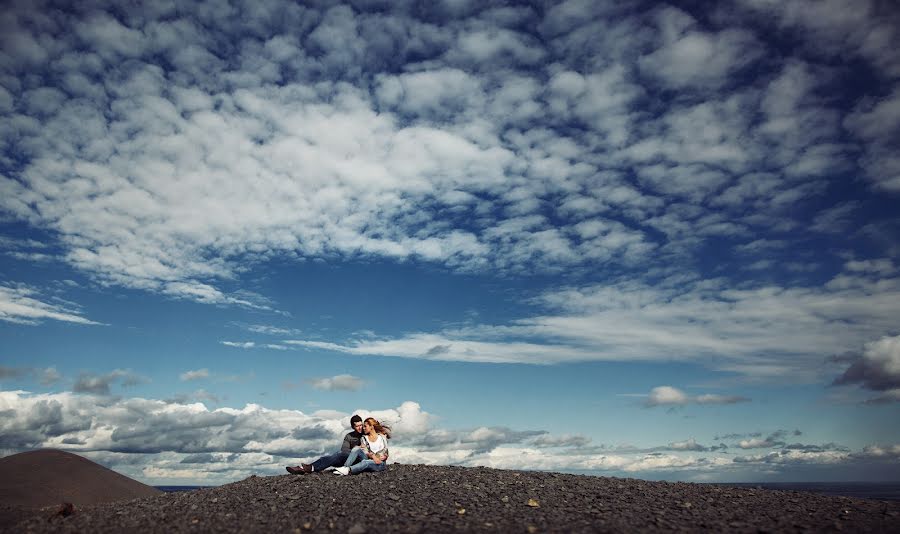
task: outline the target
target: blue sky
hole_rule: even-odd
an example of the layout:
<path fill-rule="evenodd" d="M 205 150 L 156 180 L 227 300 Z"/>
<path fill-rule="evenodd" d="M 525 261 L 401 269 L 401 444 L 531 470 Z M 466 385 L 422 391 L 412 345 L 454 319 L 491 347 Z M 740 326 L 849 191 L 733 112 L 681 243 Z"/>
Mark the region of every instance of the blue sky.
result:
<path fill-rule="evenodd" d="M 391 456 L 400 462 L 475 465 L 698 481 L 897 480 L 900 476 L 900 220 L 896 206 L 900 189 L 900 62 L 898 13 L 885 2 L 743 0 L 708 6 L 694 2 L 457 2 L 156 2 L 124 8 L 112 2 L 21 2 L 8 5 L 0 24 L 0 454 L 40 447 L 66 447 L 151 484 L 214 484 L 269 473 L 336 447 L 352 413 L 373 414 L 396 427 Z"/>

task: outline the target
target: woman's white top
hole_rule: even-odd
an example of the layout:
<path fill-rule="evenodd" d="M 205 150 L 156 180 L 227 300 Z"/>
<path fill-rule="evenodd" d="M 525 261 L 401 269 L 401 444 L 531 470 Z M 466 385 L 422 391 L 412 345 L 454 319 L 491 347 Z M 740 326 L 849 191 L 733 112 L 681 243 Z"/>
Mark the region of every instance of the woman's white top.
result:
<path fill-rule="evenodd" d="M 368 436 L 362 436 L 368 445 L 369 449 L 372 453 L 377 453 L 383 450 L 387 447 L 386 440 L 384 436 L 380 434 L 376 434 L 377 438 L 373 441 L 369 440 Z"/>

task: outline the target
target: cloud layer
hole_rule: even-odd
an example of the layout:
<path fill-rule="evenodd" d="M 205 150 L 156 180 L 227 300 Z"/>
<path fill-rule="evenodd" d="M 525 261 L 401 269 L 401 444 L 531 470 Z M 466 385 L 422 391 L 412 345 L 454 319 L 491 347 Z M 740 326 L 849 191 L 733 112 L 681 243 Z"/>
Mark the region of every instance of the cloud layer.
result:
<path fill-rule="evenodd" d="M 451 361 L 548 364 L 581 361 L 687 361 L 761 380 L 824 381 L 822 362 L 826 355 L 854 351 L 895 328 L 895 317 L 900 315 L 900 279 L 877 280 L 852 266 L 820 288 L 792 288 L 775 285 L 744 289 L 733 289 L 725 279 L 693 279 L 683 275 L 652 285 L 630 281 L 548 290 L 530 302 L 545 313 L 521 318 L 508 325 L 474 325 L 429 332 L 413 332 L 400 337 L 373 336 L 369 333 L 341 342 L 279 338 L 278 348 L 327 350 L 356 355 L 375 355 Z M 263 346 L 265 342 L 240 342 Z"/>
<path fill-rule="evenodd" d="M 703 15 L 680 8 L 570 1 L 534 7 L 490 3 L 434 5 L 425 12 L 405 2 L 308 7 L 274 0 L 254 7 L 240 3 L 117 7 L 112 3 L 54 11 L 40 3 L 15 5 L 3 18 L 0 105 L 0 211 L 4 220 L 45 231 L 49 241 L 2 238 L 3 253 L 18 260 L 62 262 L 100 282 L 210 304 L 279 314 L 277 301 L 242 288 L 242 276 L 270 260 L 378 258 L 428 262 L 456 272 L 561 276 L 534 301 L 536 311 L 508 322 L 361 340 L 281 335 L 285 343 L 227 340 L 224 345 L 249 349 L 303 347 L 352 353 L 477 362 L 553 363 L 571 361 L 676 359 L 763 379 L 820 380 L 822 354 L 850 352 L 895 331 L 900 297 L 894 221 L 862 208 L 879 195 L 900 192 L 896 159 L 899 55 L 893 46 L 899 16 L 877 2 L 819 4 L 798 0 L 782 3 L 738 2 Z M 36 288 L 5 281 L 0 287 L 0 320 L 26 325 L 51 320 L 94 325 L 76 305 L 47 298 Z M 865 175 L 851 199 L 842 194 L 847 175 Z M 843 84 L 864 74 L 873 84 Z M 791 50 L 777 48 L 780 40 L 798 44 Z"/>
<path fill-rule="evenodd" d="M 128 474 L 156 484 L 190 481 L 217 484 L 239 479 L 255 473 L 282 473 L 283 465 L 313 458 L 337 448 L 344 433 L 349 430 L 349 414 L 325 409 L 309 414 L 294 410 L 273 410 L 251 403 L 240 409 L 226 407 L 210 410 L 202 404 L 68 393 L 34 394 L 21 391 L 1 391 L 0 396 L 0 449 L 5 454 L 37 447 L 54 447 L 76 451 Z M 406 463 L 421 463 L 618 473 L 705 477 L 710 474 L 749 469 L 789 471 L 795 465 L 855 465 L 863 463 L 896 463 L 900 449 L 897 445 L 873 445 L 856 453 L 833 444 L 815 445 L 787 444 L 784 438 L 800 432 L 775 431 L 768 438 L 723 436 L 734 449 L 772 449 L 756 456 L 730 455 L 726 443 L 706 447 L 692 438 L 646 449 L 627 446 L 594 445 L 589 438 L 577 435 L 555 435 L 540 429 L 517 430 L 504 427 L 483 427 L 453 430 L 437 427 L 435 416 L 423 410 L 417 402 L 408 401 L 395 408 L 356 413 L 377 418 L 393 426 L 392 459 Z"/>
<path fill-rule="evenodd" d="M 265 297 L 240 292 L 230 283 L 248 265 L 275 257 L 369 256 L 425 260 L 461 270 L 558 271 L 602 264 L 614 269 L 693 256 L 708 242 L 722 239 L 749 242 L 776 229 L 787 231 L 805 222 L 786 208 L 801 200 L 822 195 L 839 170 L 865 172 L 872 187 L 897 192 L 897 160 L 889 148 L 897 139 L 897 92 L 825 96 L 841 75 L 831 59 L 853 57 L 894 88 L 900 58 L 893 46 L 898 16 L 873 1 L 828 7 L 846 18 L 804 16 L 819 9 L 803 1 L 738 4 L 703 21 L 676 7 L 608 9 L 601 4 L 566 2 L 539 9 L 487 3 L 422 12 L 403 2 L 371 9 L 364 3 L 316 8 L 272 0 L 256 10 L 237 2 L 228 9 L 198 1 L 175 8 L 134 6 L 126 12 L 111 4 L 57 11 L 37 3 L 18 5 L 4 16 L 0 139 L 3 143 L 0 207 L 7 217 L 54 232 L 59 259 L 102 281 L 211 304 L 273 309 Z M 757 35 L 767 30 L 799 41 L 799 53 L 785 58 Z M 773 28 L 756 21 L 759 11 L 776 21 Z M 843 48 L 820 47 L 820 40 L 845 43 Z M 850 108 L 834 103 L 842 97 L 855 102 Z"/>

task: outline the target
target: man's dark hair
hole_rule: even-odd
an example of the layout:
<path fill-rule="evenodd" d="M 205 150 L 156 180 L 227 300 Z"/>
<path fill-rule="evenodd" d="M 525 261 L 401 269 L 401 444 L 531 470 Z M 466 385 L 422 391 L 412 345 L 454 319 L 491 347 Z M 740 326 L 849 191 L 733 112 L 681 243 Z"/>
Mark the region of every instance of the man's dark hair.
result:
<path fill-rule="evenodd" d="M 353 415 L 350 420 L 351 427 L 352 426 L 358 422 L 362 422 L 362 418 L 358 415 Z"/>

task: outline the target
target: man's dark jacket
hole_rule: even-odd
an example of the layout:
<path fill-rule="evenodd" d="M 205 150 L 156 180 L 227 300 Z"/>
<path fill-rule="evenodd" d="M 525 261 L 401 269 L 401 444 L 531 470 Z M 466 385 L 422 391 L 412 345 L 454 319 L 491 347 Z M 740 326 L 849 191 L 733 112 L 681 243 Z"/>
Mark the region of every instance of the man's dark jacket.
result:
<path fill-rule="evenodd" d="M 349 453 L 353 447 L 361 446 L 361 439 L 363 434 L 359 433 L 354 430 L 346 434 L 343 441 L 341 448 L 341 453 Z"/>

